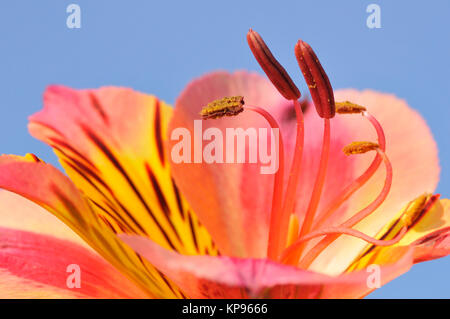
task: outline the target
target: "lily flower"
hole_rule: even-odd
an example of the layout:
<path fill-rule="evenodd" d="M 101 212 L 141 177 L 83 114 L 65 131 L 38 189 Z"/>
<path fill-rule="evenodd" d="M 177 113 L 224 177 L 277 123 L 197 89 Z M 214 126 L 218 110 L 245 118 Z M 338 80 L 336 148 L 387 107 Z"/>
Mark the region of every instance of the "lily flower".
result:
<path fill-rule="evenodd" d="M 300 100 L 300 91 L 257 33 L 251 30 L 247 37 L 250 48 L 269 79 L 250 72 L 214 72 L 192 81 L 179 96 L 173 108 L 157 97 L 118 87 L 78 90 L 62 86 L 51 86 L 44 93 L 44 109 L 30 117 L 29 130 L 32 135 L 52 147 L 67 175 L 30 153 L 25 156 L 5 155 L 0 157 L 0 218 L 0 298 L 360 298 L 409 270 L 413 264 L 445 256 L 450 253 L 450 201 L 433 194 L 439 178 L 437 147 L 425 120 L 402 100 L 392 95 L 368 90 L 333 90 L 330 81 L 312 48 L 304 40 L 297 43 L 295 53 L 312 98 Z M 209 128 L 226 135 L 227 128 L 264 128 L 280 132 L 277 155 L 278 169 L 275 174 L 260 174 L 261 163 L 193 162 L 173 161 L 173 153 L 181 139 L 178 127 L 189 137 L 185 155 L 195 156 L 204 149 L 194 142 Z M 68 265 L 78 265 L 82 286 L 68 288 Z M 203 132 L 195 132 L 195 121 L 203 118 Z M 255 145 L 247 142 L 242 152 L 249 155 Z M 378 275 L 375 286 L 370 280 Z"/>

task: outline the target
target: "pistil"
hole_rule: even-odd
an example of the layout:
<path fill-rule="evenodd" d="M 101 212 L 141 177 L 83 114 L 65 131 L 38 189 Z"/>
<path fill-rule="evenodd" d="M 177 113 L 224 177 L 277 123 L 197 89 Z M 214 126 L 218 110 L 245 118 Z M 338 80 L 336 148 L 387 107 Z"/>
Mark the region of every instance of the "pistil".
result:
<path fill-rule="evenodd" d="M 301 228 L 299 236 L 302 237 L 310 231 L 319 202 L 322 192 L 325 180 L 328 164 L 330 144 L 330 123 L 329 119 L 325 118 L 324 121 L 324 129 L 322 147 L 321 156 L 320 160 L 319 167 L 316 179 L 313 189 L 310 201 L 306 212 L 304 221 Z"/>
<path fill-rule="evenodd" d="M 247 42 L 254 56 L 261 67 L 280 94 L 288 100 L 293 101 L 297 119 L 297 130 L 295 148 L 292 169 L 288 182 L 287 192 L 284 203 L 282 202 L 283 190 L 283 176 L 275 177 L 274 194 L 270 219 L 270 227 L 267 253 L 269 258 L 275 260 L 278 258 L 281 251 L 286 246 L 286 231 L 288 231 L 289 217 L 294 208 L 296 191 L 300 173 L 300 167 L 302 158 L 304 139 L 304 126 L 302 109 L 298 100 L 301 96 L 300 92 L 286 71 L 276 59 L 260 35 L 251 29 L 247 34 Z"/>
<path fill-rule="evenodd" d="M 294 154 L 290 171 L 283 207 L 278 216 L 279 220 L 280 230 L 277 234 L 272 233 L 272 236 L 278 235 L 277 239 L 273 238 L 271 242 L 269 238 L 269 251 L 271 255 L 277 258 L 282 249 L 286 248 L 286 237 L 283 236 L 284 230 L 288 228 L 289 218 L 290 214 L 294 212 L 294 210 L 298 184 L 300 180 L 300 176 L 302 157 L 304 145 L 304 121 L 302 108 L 298 100 L 293 101 L 296 114 L 297 123 L 296 126 L 296 140 L 294 150 Z M 293 230 L 289 230 L 289 234 L 293 234 Z M 297 227 L 297 232 L 296 236 L 298 236 L 298 224 Z M 272 246 L 276 245 L 276 247 Z"/>
<path fill-rule="evenodd" d="M 310 231 L 319 203 L 325 180 L 328 164 L 330 145 L 330 119 L 334 117 L 336 108 L 335 103 L 333 90 L 330 81 L 317 56 L 309 44 L 299 39 L 295 47 L 295 53 L 298 64 L 307 83 L 318 115 L 324 119 L 324 126 L 322 148 L 318 172 L 311 196 L 299 236 L 302 237 Z M 301 254 L 301 247 L 298 253 Z"/>

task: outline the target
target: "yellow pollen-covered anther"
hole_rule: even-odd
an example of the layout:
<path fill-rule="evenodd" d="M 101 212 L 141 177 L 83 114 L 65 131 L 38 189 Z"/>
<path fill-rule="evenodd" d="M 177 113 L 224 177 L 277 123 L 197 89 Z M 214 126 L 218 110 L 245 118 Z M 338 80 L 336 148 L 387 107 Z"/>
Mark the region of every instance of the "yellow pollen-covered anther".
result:
<path fill-rule="evenodd" d="M 222 117 L 227 116 L 234 116 L 238 114 L 244 110 L 243 105 L 244 107 L 244 100 L 243 96 L 235 96 L 231 97 L 225 97 L 221 99 L 215 100 L 211 102 L 201 110 L 200 114 L 203 119 L 213 119 Z"/>
<path fill-rule="evenodd" d="M 410 204 L 406 210 L 402 215 L 400 219 L 402 225 L 408 227 L 413 224 L 416 219 L 420 215 L 428 201 L 431 196 L 431 195 L 427 194 L 423 194 L 412 202 Z"/>
<path fill-rule="evenodd" d="M 361 141 L 357 141 L 359 142 L 353 142 L 343 148 L 343 152 L 348 156 L 349 155 L 361 154 L 379 149 L 379 144 L 371 142 Z"/>
<path fill-rule="evenodd" d="M 347 101 L 343 102 L 337 102 L 336 105 L 336 112 L 340 114 L 354 114 L 361 113 L 367 110 L 364 106 L 363 106 Z"/>

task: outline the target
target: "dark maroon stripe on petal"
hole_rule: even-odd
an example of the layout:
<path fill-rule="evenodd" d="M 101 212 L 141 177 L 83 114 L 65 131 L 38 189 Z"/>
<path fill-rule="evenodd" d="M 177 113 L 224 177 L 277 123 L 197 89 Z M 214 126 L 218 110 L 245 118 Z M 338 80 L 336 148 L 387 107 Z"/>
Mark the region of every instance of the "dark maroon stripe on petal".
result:
<path fill-rule="evenodd" d="M 154 125 L 154 130 L 155 140 L 161 164 L 163 166 L 165 165 L 165 161 L 163 145 L 161 126 L 161 113 L 160 108 L 161 108 L 159 99 L 157 99 L 156 102 L 155 106 Z"/>
<path fill-rule="evenodd" d="M 99 209 L 112 219 L 113 219 L 118 226 L 121 230 L 127 233 L 135 233 L 132 229 L 132 228 L 119 214 L 114 215 L 109 211 L 102 205 L 91 199 L 89 200 Z M 104 204 L 110 209 L 111 209 L 108 205 Z"/>
<path fill-rule="evenodd" d="M 70 158 L 73 158 L 73 156 L 69 156 L 65 151 L 61 149 L 61 147 L 67 149 L 78 157 L 84 162 L 91 167 L 91 169 L 96 171 L 97 172 L 99 171 L 98 170 L 94 164 L 87 158 L 81 153 L 67 143 L 62 140 L 55 138 L 49 138 L 49 139 L 52 143 L 51 147 L 56 149 L 62 153 L 66 156 Z"/>
<path fill-rule="evenodd" d="M 196 235 L 192 219 L 191 214 L 188 215 L 189 223 L 189 224 L 193 241 L 195 246 L 196 250 L 199 251 L 199 249 Z"/>
<path fill-rule="evenodd" d="M 172 183 L 176 199 L 178 209 L 183 220 L 185 219 L 181 197 L 181 195 L 178 188 L 175 183 L 174 179 L 172 177 L 171 179 Z"/>
<path fill-rule="evenodd" d="M 152 211 L 132 180 L 120 163 L 118 159 L 114 156 L 112 152 L 100 138 L 93 132 L 87 127 L 80 123 L 81 127 L 87 136 L 103 153 L 123 176 L 133 191 L 145 208 L 149 214 L 149 215 L 162 234 L 165 238 L 169 245 L 175 250 L 176 250 L 172 242 Z M 169 218 L 167 218 L 168 223 L 169 223 L 178 239 L 180 239 L 179 236 Z M 126 208 L 118 202 L 123 210 Z M 127 214 L 135 221 L 131 214 Z M 136 223 L 141 229 L 142 227 L 136 221 Z"/>
<path fill-rule="evenodd" d="M 96 96 L 94 92 L 91 92 L 89 95 L 91 102 L 91 104 L 94 109 L 99 115 L 105 124 L 107 124 L 109 123 L 109 119 L 101 104 L 99 100 Z"/>
<path fill-rule="evenodd" d="M 72 223 L 72 227 L 76 228 L 79 232 L 83 233 L 87 231 L 88 227 L 86 224 L 85 219 L 84 221 L 81 217 L 81 212 L 78 211 L 75 204 L 71 202 L 69 198 L 64 194 L 63 193 L 56 184 L 51 184 L 50 187 L 51 190 L 55 195 L 61 202 L 71 217 L 75 219 L 77 223 Z"/>
<path fill-rule="evenodd" d="M 146 163 L 145 165 L 147 173 L 151 182 L 154 191 L 158 199 L 159 204 L 162 210 L 166 216 L 170 217 L 170 209 L 168 205 L 163 192 L 160 187 L 160 186 L 149 165 Z"/>

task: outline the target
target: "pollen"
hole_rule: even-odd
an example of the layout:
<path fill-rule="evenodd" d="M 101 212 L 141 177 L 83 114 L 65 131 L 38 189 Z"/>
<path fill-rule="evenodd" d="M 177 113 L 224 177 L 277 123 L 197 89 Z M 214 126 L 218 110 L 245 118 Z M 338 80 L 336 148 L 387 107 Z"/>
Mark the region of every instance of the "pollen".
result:
<path fill-rule="evenodd" d="M 371 142 L 361 141 L 356 141 L 358 142 L 353 142 L 343 148 L 343 152 L 348 156 L 349 155 L 362 154 L 367 152 L 376 150 L 379 148 L 379 144 Z"/>
<path fill-rule="evenodd" d="M 244 107 L 244 100 L 243 96 L 235 96 L 231 97 L 225 97 L 221 99 L 215 100 L 211 102 L 201 110 L 200 114 L 203 119 L 213 119 L 220 118 L 226 116 L 234 116 L 240 113 L 244 110 L 243 105 Z"/>
<path fill-rule="evenodd" d="M 411 226 L 422 212 L 431 196 L 432 195 L 426 194 L 424 194 L 419 197 L 413 201 L 408 206 L 406 210 L 401 217 L 400 220 L 402 224 L 403 225 L 407 227 Z"/>
<path fill-rule="evenodd" d="M 340 114 L 355 114 L 364 112 L 366 109 L 365 107 L 348 101 L 344 101 L 346 102 L 337 102 L 336 105 L 336 112 Z"/>

